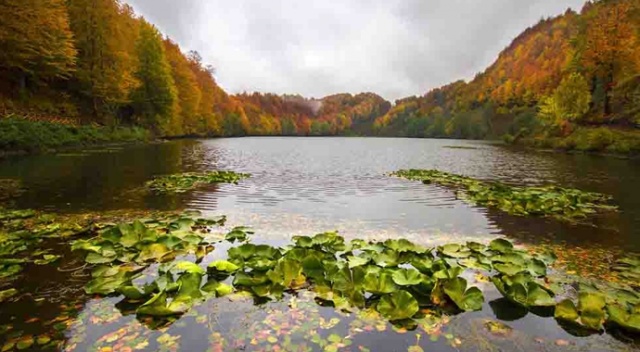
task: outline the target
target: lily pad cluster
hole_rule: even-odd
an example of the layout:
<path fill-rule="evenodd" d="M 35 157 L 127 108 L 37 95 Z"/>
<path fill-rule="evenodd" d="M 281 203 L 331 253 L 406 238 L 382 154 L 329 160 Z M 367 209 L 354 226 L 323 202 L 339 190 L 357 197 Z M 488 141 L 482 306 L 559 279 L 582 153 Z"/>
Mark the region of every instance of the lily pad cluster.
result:
<path fill-rule="evenodd" d="M 213 227 L 224 225 L 226 218 L 205 219 L 197 217 L 198 213 L 188 213 L 181 215 L 173 215 L 168 217 L 135 221 L 131 223 L 109 224 L 97 232 L 95 238 L 78 240 L 72 242 L 72 249 L 84 252 L 86 263 L 95 264 L 91 273 L 92 278 L 85 286 L 85 291 L 89 294 L 107 295 L 120 294 L 131 304 L 137 307 L 133 310 L 139 315 L 165 317 L 184 314 L 195 304 L 207 298 L 226 295 L 232 291 L 231 287 L 216 280 L 210 280 L 202 285 L 206 271 L 197 264 L 209 253 L 214 250 L 213 244 L 222 240 L 217 237 L 211 239 L 210 232 Z M 235 228 L 221 239 L 233 241 L 240 239 L 246 240 L 251 231 L 247 228 Z M 153 281 L 146 280 L 142 285 L 137 282 L 145 279 L 144 270 L 154 263 L 164 263 L 159 266 Z M 175 261 L 176 257 L 194 255 L 197 263 L 187 261 Z"/>
<path fill-rule="evenodd" d="M 222 217 L 213 219 L 192 218 L 187 216 L 172 216 L 164 219 L 137 220 L 132 223 L 124 223 L 113 226 L 108 226 L 98 232 L 97 236 L 87 240 L 83 239 L 72 242 L 72 250 L 82 250 L 87 253 L 85 261 L 91 264 L 129 264 L 134 263 L 140 265 L 151 262 L 165 262 L 173 260 L 178 255 L 193 253 L 200 259 L 213 249 L 210 243 L 204 240 L 210 226 L 223 225 L 227 218 Z"/>
<path fill-rule="evenodd" d="M 63 237 L 81 232 L 83 228 L 76 224 L 65 224 L 57 222 L 54 216 L 39 214 L 32 210 L 12 210 L 0 209 L 0 302 L 4 301 L 18 293 L 14 288 L 5 288 L 11 285 L 11 281 L 19 275 L 27 264 L 46 265 L 57 261 L 61 256 L 50 253 L 51 249 L 37 249 L 38 245 L 48 238 Z"/>
<path fill-rule="evenodd" d="M 634 282 L 640 283 L 640 255 L 627 254 L 625 257 L 618 259 L 612 269 L 616 274 L 626 279 L 636 281 Z"/>
<path fill-rule="evenodd" d="M 633 333 L 640 333 L 640 294 L 632 288 L 618 287 L 593 284 L 580 284 L 577 300 L 566 299 L 557 304 L 555 308 L 555 318 L 565 324 L 587 331 L 601 331 L 607 325 L 618 327 Z"/>
<path fill-rule="evenodd" d="M 609 204 L 611 197 L 602 194 L 554 186 L 532 187 L 517 187 L 498 182 L 487 182 L 459 175 L 433 170 L 415 170 L 401 170 L 394 173 L 392 175 L 408 179 L 421 181 L 426 184 L 435 184 L 456 189 L 460 197 L 474 204 L 489 207 L 494 207 L 513 215 L 524 216 L 547 216 L 570 221 L 586 218 L 588 215 L 602 211 L 616 210 L 617 208 Z"/>
<path fill-rule="evenodd" d="M 21 181 L 17 179 L 0 179 L 0 201 L 5 201 L 19 196 L 26 191 L 23 186 Z"/>
<path fill-rule="evenodd" d="M 155 193 L 183 193 L 203 185 L 218 183 L 231 183 L 236 184 L 243 179 L 251 176 L 248 174 L 238 173 L 231 171 L 209 171 L 211 172 L 191 173 L 185 173 L 162 176 L 147 182 L 145 186 L 149 190 Z"/>
<path fill-rule="evenodd" d="M 163 318 L 182 315 L 204 300 L 233 293 L 252 296 L 257 302 L 282 299 L 286 294 L 305 290 L 313 293 L 317 302 L 344 311 L 374 310 L 389 321 L 404 322 L 422 318 L 424 311 L 452 314 L 483 309 L 483 291 L 466 281 L 474 272 L 488 278 L 506 299 L 528 310 L 545 309 L 555 311 L 557 320 L 573 322 L 589 329 L 598 328 L 607 322 L 633 332 L 636 328 L 640 295 L 632 290 L 618 291 L 600 303 L 587 288 L 581 288 L 578 304 L 566 300 L 556 304 L 559 289 L 550 285 L 547 276 L 555 256 L 549 253 L 531 253 L 516 248 L 508 240 L 496 239 L 486 245 L 479 243 L 447 244 L 433 248 L 425 248 L 404 239 L 394 239 L 383 242 L 349 241 L 333 232 L 311 236 L 295 236 L 289 246 L 279 247 L 250 243 L 251 229 L 237 226 L 225 235 L 213 238 L 209 235 L 210 227 L 222 225 L 225 218 L 206 220 L 184 215 L 158 220 L 149 220 L 106 226 L 92 239 L 75 241 L 72 248 L 86 252 L 86 262 L 93 264 L 92 279 L 85 287 L 86 293 L 104 295 L 120 294 L 137 315 Z M 199 262 L 223 240 L 230 246 L 226 258 L 213 261 L 205 267 Z M 152 263 L 162 263 L 152 276 L 146 270 Z M 196 262 L 184 260 L 188 255 L 195 255 Z"/>

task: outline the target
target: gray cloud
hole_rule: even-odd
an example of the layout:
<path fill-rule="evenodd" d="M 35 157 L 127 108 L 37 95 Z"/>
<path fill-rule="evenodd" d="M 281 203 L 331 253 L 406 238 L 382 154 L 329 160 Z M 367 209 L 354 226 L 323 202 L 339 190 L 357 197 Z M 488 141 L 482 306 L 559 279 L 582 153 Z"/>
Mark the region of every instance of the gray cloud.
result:
<path fill-rule="evenodd" d="M 185 50 L 199 50 L 205 61 L 216 66 L 218 83 L 229 92 L 255 91 L 279 93 L 297 93 L 311 97 L 320 97 L 334 93 L 372 91 L 392 100 L 406 96 L 423 94 L 428 90 L 459 79 L 469 79 L 488 66 L 516 35 L 542 18 L 561 14 L 569 7 L 579 10 L 584 0 L 350 0 L 338 1 L 316 0 L 125 0 L 162 31 L 180 43 Z"/>

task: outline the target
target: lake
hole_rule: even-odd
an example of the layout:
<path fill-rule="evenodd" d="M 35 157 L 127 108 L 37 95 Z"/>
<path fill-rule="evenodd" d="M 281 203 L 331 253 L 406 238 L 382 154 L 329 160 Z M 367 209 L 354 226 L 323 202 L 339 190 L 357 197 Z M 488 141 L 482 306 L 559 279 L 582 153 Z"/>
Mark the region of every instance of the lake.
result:
<path fill-rule="evenodd" d="M 104 148 L 37 156 L 17 156 L 0 161 L 0 179 L 21 179 L 25 190 L 10 206 L 62 214 L 76 214 L 88 212 L 201 210 L 206 215 L 226 215 L 230 226 L 250 225 L 255 231 L 254 242 L 285 246 L 294 235 L 307 235 L 336 230 L 347 239 L 385 240 L 391 238 L 405 238 L 428 247 L 448 242 L 476 241 L 485 243 L 501 235 L 521 245 L 566 248 L 569 253 L 640 251 L 640 162 L 599 156 L 524 151 L 489 142 L 445 140 L 382 138 L 252 138 L 181 140 L 155 144 Z M 560 328 L 554 318 L 512 311 L 495 289 L 485 291 L 485 303 L 481 311 L 452 316 L 412 331 L 377 323 L 371 328 L 356 313 L 346 314 L 315 304 L 312 298 L 288 296 L 281 302 L 260 303 L 241 301 L 230 304 L 223 298 L 209 301 L 170 325 L 157 330 L 123 308 L 118 297 L 102 298 L 87 296 L 81 291 L 89 276 L 70 269 L 82 265 L 63 243 L 50 243 L 66 256 L 53 267 L 27 267 L 14 286 L 27 293 L 14 303 L 0 303 L 0 346 L 18 333 L 38 336 L 49 332 L 61 315 L 66 325 L 57 327 L 65 335 L 65 350 L 181 350 L 185 351 L 226 350 L 287 350 L 403 351 L 420 346 L 425 350 L 634 350 L 640 342 L 623 334 L 599 334 L 577 337 Z M 548 218 L 524 218 L 465 203 L 450 189 L 392 177 L 388 173 L 405 168 L 442 170 L 485 180 L 497 180 L 516 185 L 556 185 L 611 195 L 620 212 L 596 216 L 591 224 L 572 224 Z M 147 181 L 157 175 L 210 170 L 230 170 L 249 173 L 253 176 L 237 184 L 210 185 L 179 195 L 152 195 L 140 188 Z M 488 332 L 485 324 L 490 320 L 501 321 L 513 328 L 504 337 Z M 277 342 L 262 344 L 259 335 L 284 329 L 288 332 L 277 335 Z M 317 326 L 298 327 L 308 320 L 322 322 Z"/>

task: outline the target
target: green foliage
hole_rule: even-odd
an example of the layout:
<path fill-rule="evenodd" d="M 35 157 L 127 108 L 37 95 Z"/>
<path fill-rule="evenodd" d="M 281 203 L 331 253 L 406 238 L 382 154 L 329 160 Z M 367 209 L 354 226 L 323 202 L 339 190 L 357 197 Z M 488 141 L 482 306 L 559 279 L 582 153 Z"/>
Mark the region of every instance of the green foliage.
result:
<path fill-rule="evenodd" d="M 525 143 L 536 147 L 557 149 L 607 153 L 630 156 L 634 156 L 640 154 L 640 133 L 632 130 L 615 129 L 606 127 L 587 128 L 582 126 L 566 137 L 561 138 L 555 137 L 540 137 L 525 139 Z"/>
<path fill-rule="evenodd" d="M 208 220 L 183 216 L 149 220 L 144 222 L 138 221 L 111 226 L 99 231 L 98 236 L 89 240 L 77 240 L 71 243 L 72 250 L 80 250 L 86 253 L 85 261 L 92 264 L 114 264 L 118 263 L 143 265 L 148 262 L 167 262 L 180 255 L 202 251 L 207 253 L 213 249 L 205 239 L 205 231 L 207 226 L 223 224 L 225 219 Z"/>
<path fill-rule="evenodd" d="M 568 189 L 555 186 L 535 187 L 516 187 L 497 182 L 485 182 L 467 177 L 434 170 L 401 170 L 392 174 L 396 176 L 421 181 L 426 184 L 436 184 L 456 189 L 458 193 L 464 199 L 474 204 L 490 207 L 495 207 L 510 214 L 522 216 L 550 216 L 569 221 L 585 218 L 589 215 L 598 211 L 615 210 L 616 208 L 607 204 L 612 197 L 596 193 L 586 192 L 574 189 Z"/>
<path fill-rule="evenodd" d="M 607 308 L 608 317 L 608 322 L 618 326 L 628 331 L 635 333 L 640 333 L 640 304 L 636 304 L 635 306 L 631 306 L 627 304 L 623 305 L 617 304 L 612 305 L 608 305 Z"/>
<path fill-rule="evenodd" d="M 612 270 L 616 272 L 621 276 L 628 279 L 633 280 L 640 281 L 640 255 L 629 254 L 622 258 L 618 259 L 612 269 Z"/>
<path fill-rule="evenodd" d="M 156 193 L 183 193 L 203 185 L 218 183 L 231 183 L 236 184 L 243 179 L 251 176 L 247 174 L 236 173 L 232 171 L 212 171 L 200 173 L 187 173 L 170 175 L 158 177 L 150 181 L 145 184 L 146 188 Z M 238 232 L 242 232 L 242 228 L 238 228 Z"/>
<path fill-rule="evenodd" d="M 412 317 L 418 312 L 419 308 L 418 302 L 411 294 L 406 291 L 401 290 L 382 297 L 376 307 L 377 309 L 383 316 L 392 321 L 399 320 L 408 319 Z"/>
<path fill-rule="evenodd" d="M 555 311 L 555 318 L 559 320 L 581 325 L 588 329 L 595 330 L 601 330 L 605 319 L 605 298 L 601 293 L 585 292 L 580 292 L 577 308 L 571 300 L 564 300 L 557 305 Z"/>
<path fill-rule="evenodd" d="M 121 296 L 129 310 L 149 321 L 168 324 L 203 301 L 232 294 L 254 297 L 259 302 L 276 299 L 304 290 L 321 304 L 333 304 L 338 310 L 366 312 L 375 310 L 388 320 L 411 326 L 424 318 L 420 310 L 451 314 L 482 309 L 484 300 L 481 288 L 470 286 L 467 280 L 474 273 L 490 276 L 497 289 L 509 300 L 526 308 L 555 306 L 554 294 L 548 286 L 547 264 L 552 263 L 555 256 L 547 254 L 533 254 L 519 249 L 506 239 L 495 239 L 487 245 L 471 242 L 464 244 L 444 244 L 435 250 L 417 245 L 405 239 L 396 239 L 379 242 L 356 240 L 347 243 L 344 238 L 332 232 L 294 238 L 290 244 L 284 247 L 247 243 L 238 244 L 236 236 L 213 235 L 213 228 L 224 224 L 225 218 L 203 219 L 197 211 L 178 215 L 157 216 L 123 223 L 95 223 L 87 228 L 58 224 L 53 217 L 26 210 L 0 212 L 0 273 L 10 272 L 28 262 L 41 265 L 51 265 L 59 257 L 42 251 L 34 251 L 31 245 L 49 237 L 59 237 L 82 233 L 83 237 L 71 242 L 72 249 L 83 253 L 92 277 L 85 287 L 87 294 Z M 636 327 L 640 297 L 635 292 L 617 287 L 581 286 L 578 304 L 563 302 L 556 307 L 556 316 L 559 320 L 572 321 L 590 329 L 597 329 L 605 322 L 633 332 Z M 640 261 L 635 255 L 619 258 L 612 270 L 634 276 Z M 228 248 L 227 257 L 210 263 L 206 268 L 201 263 L 214 246 Z M 0 279 L 7 288 L 0 292 L 0 300 L 10 300 L 18 294 L 1 280 L 12 280 L 16 273 Z M 498 268 L 504 264 L 518 266 L 517 274 L 507 274 Z M 246 227 L 236 227 L 231 232 L 248 232 Z M 195 254 L 196 261 L 186 260 Z M 211 256 L 220 258 L 220 253 Z"/>
<path fill-rule="evenodd" d="M 155 27 L 143 21 L 141 25 L 137 46 L 137 53 L 139 65 L 135 76 L 140 83 L 139 87 L 132 92 L 132 103 L 140 125 L 161 130 L 166 129 L 172 117 L 177 114 L 177 109 L 178 98 L 170 66 L 167 60 L 161 34 Z"/>
<path fill-rule="evenodd" d="M 482 292 L 476 287 L 467 288 L 467 282 L 464 278 L 458 277 L 453 278 L 438 280 L 431 295 L 431 299 L 435 304 L 440 305 L 450 300 L 452 302 L 461 310 L 466 311 L 472 311 L 481 310 L 484 299 Z"/>
<path fill-rule="evenodd" d="M 551 96 L 543 99 L 540 106 L 540 118 L 548 124 L 553 126 L 557 126 L 566 121 L 580 121 L 589 110 L 591 101 L 591 95 L 588 84 L 584 77 L 577 73 L 573 73 L 562 80 L 560 84 Z"/>
<path fill-rule="evenodd" d="M 48 254 L 49 250 L 36 250 L 37 246 L 52 238 L 60 238 L 77 234 L 84 229 L 75 224 L 66 224 L 58 222 L 55 216 L 42 215 L 32 210 L 7 210 L 0 207 L 0 287 L 5 287 L 9 282 L 14 280 L 22 273 L 24 266 L 30 263 L 37 265 L 48 265 L 57 261 L 61 255 Z M 8 299 L 16 294 L 11 288 L 0 293 L 0 301 Z"/>
<path fill-rule="evenodd" d="M 35 122 L 13 117 L 0 118 L 0 149 L 18 151 L 43 151 L 70 146 L 88 146 L 103 143 L 143 142 L 151 140 L 151 134 L 146 130 L 136 127 L 129 128 L 125 127 L 117 127 L 111 128 L 86 125 L 78 127 L 46 122 Z"/>

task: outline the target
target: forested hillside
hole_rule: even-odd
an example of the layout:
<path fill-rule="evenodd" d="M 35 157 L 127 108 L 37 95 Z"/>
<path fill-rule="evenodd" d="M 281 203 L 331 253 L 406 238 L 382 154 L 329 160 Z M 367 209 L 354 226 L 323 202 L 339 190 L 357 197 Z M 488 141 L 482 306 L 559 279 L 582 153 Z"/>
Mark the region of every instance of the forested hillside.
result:
<path fill-rule="evenodd" d="M 8 0 L 0 2 L 0 91 L 1 95 L 0 108 L 3 114 L 27 115 L 42 120 L 65 120 L 83 124 L 92 123 L 109 126 L 122 125 L 134 125 L 143 127 L 163 136 L 192 135 L 215 135 L 236 134 L 223 129 L 229 124 L 224 119 L 240 120 L 246 119 L 239 103 L 223 91 L 215 82 L 213 68 L 204 64 L 197 52 L 184 53 L 177 44 L 166 38 L 151 24 L 136 15 L 130 7 L 116 0 Z"/>
<path fill-rule="evenodd" d="M 374 93 L 339 94 L 317 99 L 298 96 L 251 93 L 228 95 L 215 81 L 214 68 L 205 64 L 197 52 L 184 52 L 177 43 L 163 36 L 154 26 L 135 14 L 131 7 L 117 0 L 3 0 L 0 5 L 0 116 L 25 116 L 38 120 L 106 126 L 139 126 L 159 136 L 330 135 L 368 135 L 479 139 L 504 137 L 509 141 L 523 140 L 535 144 L 572 149 L 608 148 L 614 141 L 623 140 L 625 145 L 617 145 L 621 152 L 640 147 L 634 131 L 640 123 L 640 3 L 636 0 L 603 0 L 587 3 L 579 14 L 569 10 L 561 16 L 542 20 L 516 38 L 490 67 L 469 82 L 459 81 L 419 96 L 399 100 L 393 105 Z"/>
<path fill-rule="evenodd" d="M 299 96 L 280 96 L 272 94 L 264 94 L 255 93 L 237 95 L 236 98 L 241 101 L 249 120 L 249 130 L 251 134 L 260 135 L 336 135 L 355 134 L 366 135 L 371 134 L 371 128 L 375 119 L 390 110 L 391 104 L 378 95 L 371 93 L 363 93 L 355 95 L 347 94 L 338 94 L 319 99 L 309 99 Z"/>
<path fill-rule="evenodd" d="M 230 96 L 216 84 L 213 67 L 206 65 L 197 52 L 183 52 L 178 44 L 162 35 L 154 26 L 135 14 L 130 6 L 115 0 L 7 0 L 0 3 L 0 78 L 0 111 L 3 115 L 28 116 L 35 120 L 56 121 L 85 124 L 140 126 L 162 136 L 320 135 L 350 134 L 353 129 L 368 133 L 375 118 L 387 112 L 391 104 L 373 93 L 335 95 L 317 100 L 294 96 L 279 96 L 271 94 L 244 94 Z"/>
<path fill-rule="evenodd" d="M 587 3 L 579 14 L 569 10 L 561 16 L 542 20 L 536 25 L 526 30 L 501 53 L 495 63 L 468 83 L 461 81 L 434 90 L 423 96 L 399 100 L 387 114 L 378 118 L 375 123 L 377 133 L 383 135 L 399 135 L 415 137 L 468 138 L 479 139 L 506 136 L 507 141 L 524 138 L 532 143 L 571 149 L 603 149 L 623 140 L 623 145 L 615 145 L 625 153 L 630 148 L 640 149 L 639 135 L 629 133 L 640 125 L 640 2 L 633 0 L 604 0 Z"/>

